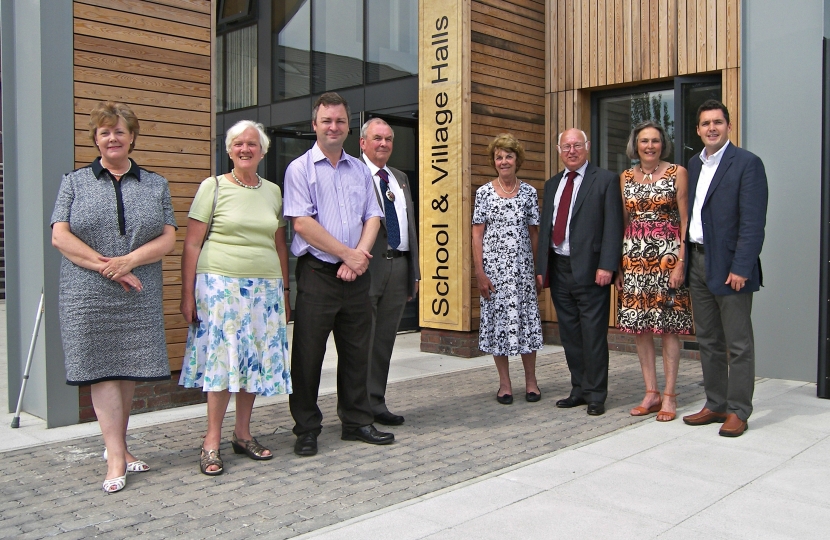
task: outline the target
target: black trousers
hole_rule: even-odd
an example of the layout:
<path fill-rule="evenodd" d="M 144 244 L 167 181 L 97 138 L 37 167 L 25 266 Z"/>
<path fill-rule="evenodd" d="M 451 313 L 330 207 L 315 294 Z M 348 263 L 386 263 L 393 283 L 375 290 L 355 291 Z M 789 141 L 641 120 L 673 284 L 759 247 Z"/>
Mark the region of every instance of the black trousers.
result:
<path fill-rule="evenodd" d="M 336 278 L 337 265 L 323 262 L 309 255 L 298 258 L 296 273 L 298 293 L 296 299 L 291 365 L 293 392 L 289 398 L 290 409 L 295 422 L 293 432 L 298 435 L 309 432 L 320 433 L 323 416 L 317 404 L 322 368 L 328 336 L 333 331 L 338 357 L 337 375 L 338 415 L 344 427 L 351 429 L 371 424 L 373 420 L 367 389 L 368 363 L 372 317 L 372 308 L 369 298 L 370 277 L 368 271 L 351 283 Z"/>
<path fill-rule="evenodd" d="M 569 257 L 561 256 L 550 250 L 548 266 L 550 277 L 550 291 L 558 319 L 560 335 L 571 377 L 572 390 L 570 395 L 576 398 L 582 398 L 589 402 L 605 402 L 607 395 L 609 356 L 607 339 L 610 308 L 610 287 L 600 287 L 595 284 L 587 286 L 577 284 L 573 276 Z"/>

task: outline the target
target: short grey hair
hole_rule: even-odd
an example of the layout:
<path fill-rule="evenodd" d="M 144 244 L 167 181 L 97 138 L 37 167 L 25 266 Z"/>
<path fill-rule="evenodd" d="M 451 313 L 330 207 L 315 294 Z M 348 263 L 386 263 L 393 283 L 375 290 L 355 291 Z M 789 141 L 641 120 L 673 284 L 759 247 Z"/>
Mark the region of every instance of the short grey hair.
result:
<path fill-rule="evenodd" d="M 237 122 L 227 130 L 225 140 L 226 152 L 230 153 L 233 142 L 236 139 L 245 131 L 249 128 L 253 128 L 257 130 L 259 134 L 260 143 L 262 150 L 262 154 L 265 155 L 270 147 L 270 140 L 266 132 L 263 124 L 249 120 L 241 120 Z"/>
<path fill-rule="evenodd" d="M 647 120 L 636 125 L 632 130 L 630 134 L 626 149 L 626 155 L 633 160 L 639 160 L 637 140 L 641 131 L 648 128 L 652 128 L 658 131 L 661 139 L 661 155 L 659 156 L 661 160 L 668 158 L 672 150 L 672 145 L 663 126 L 651 120 Z"/>
<path fill-rule="evenodd" d="M 560 144 L 562 135 L 567 131 L 569 131 L 576 128 L 569 128 L 562 132 L 559 133 L 557 141 L 557 147 Z M 584 139 L 584 143 L 589 143 L 587 135 L 584 131 L 580 130 L 578 130 L 582 135 Z"/>
<path fill-rule="evenodd" d="M 360 133 L 360 138 L 366 139 L 366 133 L 369 127 L 373 123 L 378 123 L 388 126 L 392 132 L 392 137 L 394 140 L 394 131 L 384 119 L 375 117 L 377 118 L 372 118 L 368 120 L 361 126 Z"/>

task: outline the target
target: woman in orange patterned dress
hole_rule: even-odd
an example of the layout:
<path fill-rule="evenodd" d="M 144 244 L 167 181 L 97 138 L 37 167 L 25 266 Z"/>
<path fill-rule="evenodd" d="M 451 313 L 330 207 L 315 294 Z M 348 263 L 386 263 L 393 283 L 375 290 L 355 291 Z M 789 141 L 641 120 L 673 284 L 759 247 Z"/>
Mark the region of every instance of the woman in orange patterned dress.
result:
<path fill-rule="evenodd" d="M 689 290 L 683 286 L 684 276 L 683 244 L 686 236 L 687 210 L 687 171 L 681 166 L 663 161 L 671 150 L 664 128 L 655 122 L 647 121 L 639 124 L 633 129 L 628 142 L 627 153 L 632 160 L 639 160 L 639 164 L 625 171 L 620 178 L 624 210 L 625 231 L 621 269 L 615 282 L 619 292 L 618 328 L 634 335 L 647 392 L 640 405 L 629 412 L 634 417 L 657 412 L 657 421 L 672 421 L 676 415 L 676 396 L 675 389 L 679 360 L 680 342 L 678 334 L 690 334 L 693 326 Z M 657 386 L 655 335 L 661 335 L 665 383 L 662 398 Z"/>

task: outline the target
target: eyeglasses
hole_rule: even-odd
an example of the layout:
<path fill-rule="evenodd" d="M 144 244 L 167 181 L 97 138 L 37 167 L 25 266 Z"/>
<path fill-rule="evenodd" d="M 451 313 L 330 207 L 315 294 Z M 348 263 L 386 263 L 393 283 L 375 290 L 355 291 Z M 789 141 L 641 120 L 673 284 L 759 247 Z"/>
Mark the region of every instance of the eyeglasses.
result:
<path fill-rule="evenodd" d="M 571 149 L 578 151 L 582 150 L 585 146 L 585 144 L 581 143 L 572 144 L 572 145 L 568 144 L 564 145 L 559 145 L 559 147 L 560 151 L 565 152 L 567 152 L 566 153 L 571 151 Z"/>

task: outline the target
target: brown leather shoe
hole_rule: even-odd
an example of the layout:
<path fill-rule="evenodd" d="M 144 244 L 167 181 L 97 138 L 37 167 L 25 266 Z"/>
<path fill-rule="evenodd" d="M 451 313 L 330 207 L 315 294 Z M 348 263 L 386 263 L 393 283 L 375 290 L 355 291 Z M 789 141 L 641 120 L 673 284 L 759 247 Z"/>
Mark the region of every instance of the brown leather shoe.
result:
<path fill-rule="evenodd" d="M 725 413 L 716 413 L 704 407 L 701 411 L 695 414 L 684 416 L 683 420 L 686 424 L 694 426 L 705 425 L 718 422 L 722 423 L 726 420 L 727 416 Z"/>
<path fill-rule="evenodd" d="M 740 437 L 748 428 L 748 423 L 742 420 L 734 413 L 729 413 L 723 425 L 719 431 L 719 435 L 727 437 Z"/>

